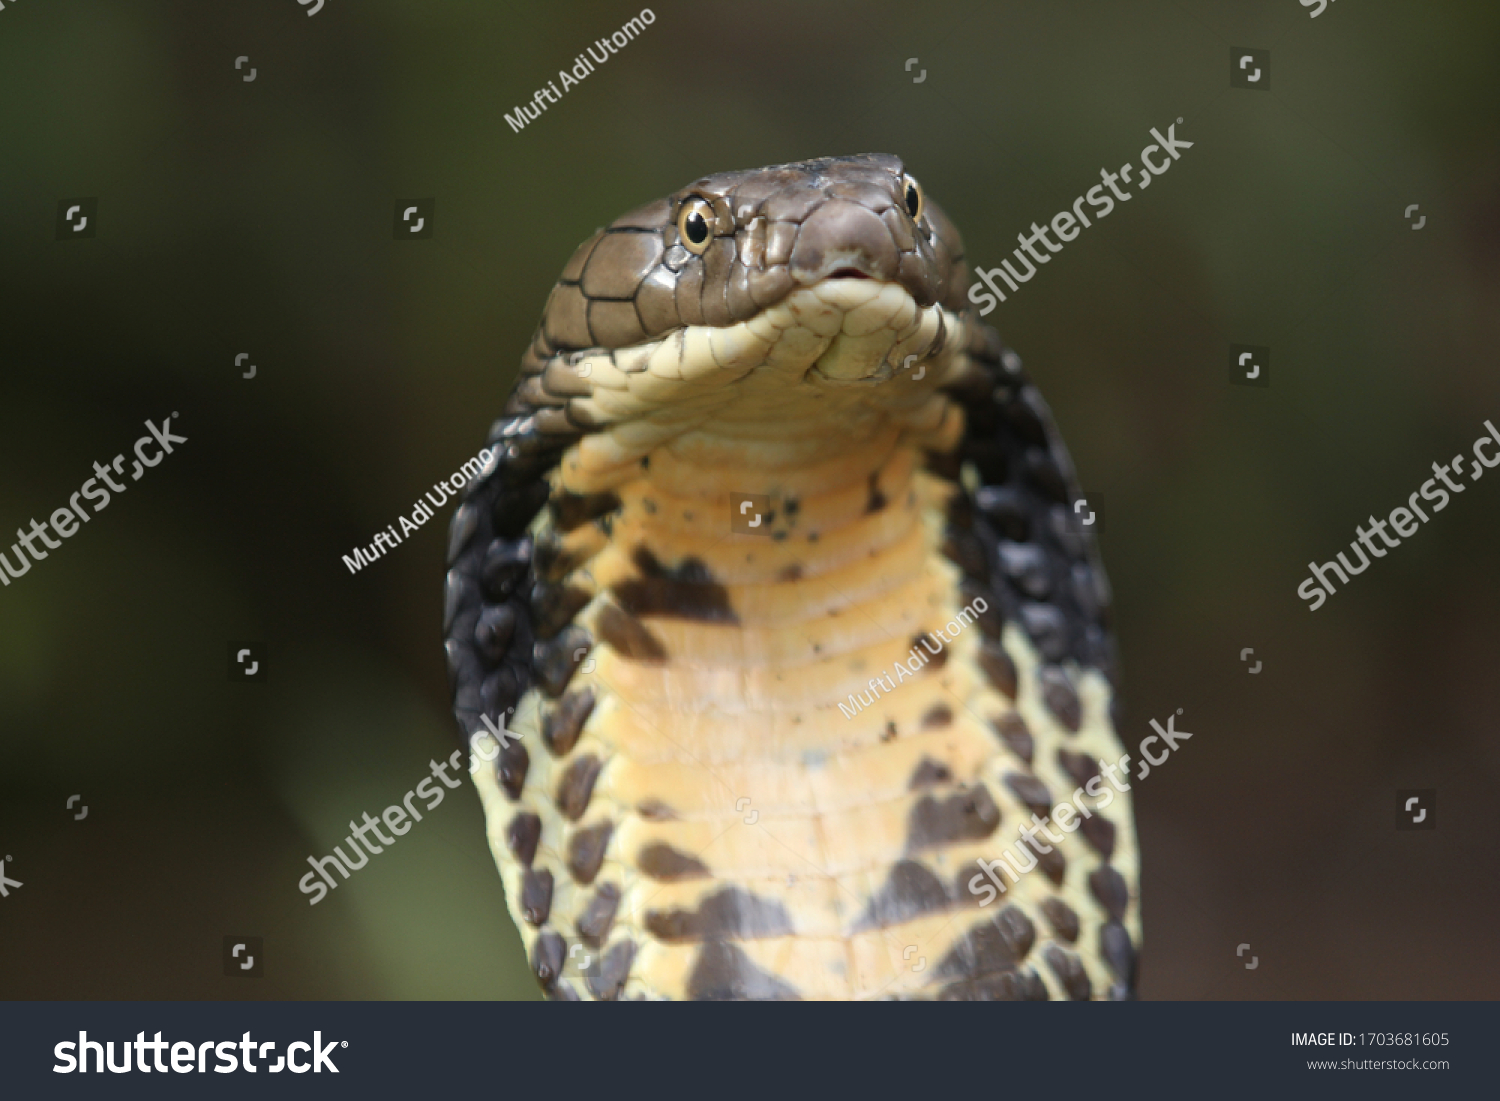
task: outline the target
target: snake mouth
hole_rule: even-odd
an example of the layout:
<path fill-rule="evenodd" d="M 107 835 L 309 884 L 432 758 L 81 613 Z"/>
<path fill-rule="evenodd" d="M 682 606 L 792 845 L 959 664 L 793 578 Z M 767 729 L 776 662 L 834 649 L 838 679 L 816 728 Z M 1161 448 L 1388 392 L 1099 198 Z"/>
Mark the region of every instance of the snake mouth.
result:
<path fill-rule="evenodd" d="M 837 384 L 880 384 L 894 378 L 909 357 L 927 359 L 941 343 L 942 307 L 921 307 L 902 283 L 879 279 L 857 269 L 836 269 L 820 282 L 796 292 L 785 302 L 789 313 L 800 325 L 828 341 L 808 365 L 812 374 L 825 382 Z"/>

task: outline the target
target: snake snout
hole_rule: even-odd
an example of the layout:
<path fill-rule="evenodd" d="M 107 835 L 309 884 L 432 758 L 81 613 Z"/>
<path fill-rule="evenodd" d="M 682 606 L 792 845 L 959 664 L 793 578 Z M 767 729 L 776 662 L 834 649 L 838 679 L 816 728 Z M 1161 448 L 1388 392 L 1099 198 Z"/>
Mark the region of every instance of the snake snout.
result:
<path fill-rule="evenodd" d="M 789 260 L 789 271 L 797 283 L 806 286 L 834 277 L 862 277 L 880 281 L 902 283 L 915 298 L 931 300 L 930 280 L 919 264 L 902 265 L 902 254 L 890 230 L 879 214 L 860 202 L 842 199 L 829 199 L 813 211 L 802 224 Z"/>

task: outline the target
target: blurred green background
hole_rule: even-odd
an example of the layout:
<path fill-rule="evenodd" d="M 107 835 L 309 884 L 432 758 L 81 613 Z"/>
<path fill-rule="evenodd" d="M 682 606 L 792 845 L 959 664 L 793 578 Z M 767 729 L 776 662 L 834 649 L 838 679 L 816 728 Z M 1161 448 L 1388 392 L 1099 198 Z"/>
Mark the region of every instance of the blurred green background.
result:
<path fill-rule="evenodd" d="M 1043 222 L 1173 124 L 1193 145 L 1165 176 L 1082 235 L 989 318 L 1024 359 L 1051 403 L 1086 488 L 1108 500 L 1103 550 L 1115 592 L 1129 747 L 1180 706 L 1193 739 L 1135 790 L 1144 861 L 1142 994 L 1150 998 L 1479 998 L 1500 996 L 1500 871 L 1493 792 L 1500 781 L 1499 475 L 1478 483 L 1314 614 L 1294 593 L 1310 559 L 1330 560 L 1369 514 L 1385 515 L 1500 414 L 1500 9 L 1489 3 L 1334 2 L 1315 20 L 1298 2 L 653 3 L 657 22 L 519 134 L 502 117 L 636 11 L 611 4 L 331 1 L 313 18 L 292 0 L 21 0 L 0 12 L 0 530 L 42 519 L 168 412 L 188 442 L 0 596 L 0 855 L 22 887 L 0 902 L 0 998 L 535 998 L 469 785 L 315 908 L 295 884 L 359 814 L 396 802 L 456 746 L 439 636 L 446 514 L 355 577 L 340 562 L 480 449 L 548 292 L 574 245 L 623 212 L 714 171 L 868 150 L 898 153 L 964 232 L 971 265 L 995 266 L 1032 221 Z M 266 978 L 231 982 L 219 966 L 224 935 L 265 937 Z M 1438 788 L 1438 831 L 1395 832 L 1396 788 Z M 1272 348 L 1270 389 L 1227 385 L 1229 343 Z M 1271 50 L 1269 91 L 1231 90 L 1229 53 L 1241 45 Z M 54 241 L 59 199 L 98 197 L 96 239 Z M 392 240 L 396 200 L 436 198 L 433 239 Z M 266 642 L 269 683 L 228 681 L 229 639 Z M 1261 962 L 1248 972 L 1234 950 L 1246 941 Z"/>

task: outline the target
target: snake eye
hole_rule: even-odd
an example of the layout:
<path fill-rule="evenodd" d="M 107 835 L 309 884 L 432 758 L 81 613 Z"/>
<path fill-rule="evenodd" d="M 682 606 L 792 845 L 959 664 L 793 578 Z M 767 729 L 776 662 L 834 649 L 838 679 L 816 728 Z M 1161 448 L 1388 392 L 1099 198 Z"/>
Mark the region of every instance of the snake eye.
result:
<path fill-rule="evenodd" d="M 910 217 L 915 221 L 919 219 L 924 206 L 922 190 L 916 180 L 908 175 L 903 177 L 903 203 Z"/>
<path fill-rule="evenodd" d="M 712 229 L 715 218 L 712 206 L 702 199 L 694 198 L 684 203 L 678 217 L 677 226 L 684 247 L 696 255 L 702 255 L 707 249 L 712 239 Z"/>

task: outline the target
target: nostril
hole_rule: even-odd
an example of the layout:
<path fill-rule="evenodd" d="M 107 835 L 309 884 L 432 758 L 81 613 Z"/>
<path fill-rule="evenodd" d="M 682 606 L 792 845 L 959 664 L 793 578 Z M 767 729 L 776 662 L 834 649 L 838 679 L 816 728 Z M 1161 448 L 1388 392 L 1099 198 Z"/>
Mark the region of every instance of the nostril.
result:
<path fill-rule="evenodd" d="M 832 272 L 829 278 L 846 278 L 869 279 L 872 277 L 865 273 L 850 267 L 842 267 Z"/>

